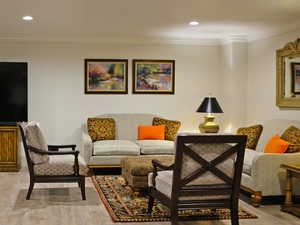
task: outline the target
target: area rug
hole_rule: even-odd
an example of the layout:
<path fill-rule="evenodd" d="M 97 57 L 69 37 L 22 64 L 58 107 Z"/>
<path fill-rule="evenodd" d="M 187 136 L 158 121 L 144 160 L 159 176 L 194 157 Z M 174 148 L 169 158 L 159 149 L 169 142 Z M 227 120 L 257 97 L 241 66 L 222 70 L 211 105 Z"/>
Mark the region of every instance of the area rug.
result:
<path fill-rule="evenodd" d="M 146 195 L 144 194 L 133 192 L 129 185 L 127 186 L 123 176 L 93 176 L 92 179 L 101 199 L 114 222 L 146 222 L 169 221 L 170 217 L 169 209 L 165 206 L 158 202 L 155 203 L 152 214 L 147 213 L 148 199 Z M 230 219 L 230 210 L 226 209 L 217 209 L 216 211 L 212 211 L 209 209 L 203 209 L 199 210 L 183 210 L 179 211 L 179 216 L 192 219 L 203 220 L 215 220 Z M 258 217 L 253 214 L 248 212 L 243 209 L 239 209 L 239 219 L 254 219 Z"/>

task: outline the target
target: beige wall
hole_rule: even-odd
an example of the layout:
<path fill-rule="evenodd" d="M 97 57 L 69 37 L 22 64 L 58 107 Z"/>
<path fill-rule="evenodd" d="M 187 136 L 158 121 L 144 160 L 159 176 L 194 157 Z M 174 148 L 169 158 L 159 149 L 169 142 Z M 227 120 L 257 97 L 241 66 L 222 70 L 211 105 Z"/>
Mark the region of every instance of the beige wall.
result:
<path fill-rule="evenodd" d="M 220 50 L 218 46 L 194 46 L 172 45 L 143 45 L 87 43 L 52 43 L 6 42 L 1 41 L 0 46 L 0 59 L 6 61 L 29 61 L 29 120 L 39 121 L 44 129 L 50 143 L 79 143 L 81 125 L 86 118 L 104 113 L 118 112 L 123 113 L 127 112 L 154 113 L 172 119 L 183 121 L 182 131 L 197 131 L 200 120 L 204 116 L 195 111 L 205 96 L 210 92 L 217 96 L 221 96 L 219 76 L 220 63 L 219 54 Z M 84 95 L 84 58 L 129 58 L 129 95 Z M 176 59 L 176 87 L 175 95 L 131 95 L 131 62 L 133 58 L 156 59 Z M 218 117 L 220 123 L 223 117 Z"/>
<path fill-rule="evenodd" d="M 300 30 L 297 31 L 291 32 L 264 40 L 255 41 L 248 44 L 248 81 L 246 117 L 247 123 L 252 124 L 276 118 L 300 120 L 300 109 L 281 109 L 276 106 L 276 49 L 282 48 L 287 43 L 295 40 L 300 37 Z"/>

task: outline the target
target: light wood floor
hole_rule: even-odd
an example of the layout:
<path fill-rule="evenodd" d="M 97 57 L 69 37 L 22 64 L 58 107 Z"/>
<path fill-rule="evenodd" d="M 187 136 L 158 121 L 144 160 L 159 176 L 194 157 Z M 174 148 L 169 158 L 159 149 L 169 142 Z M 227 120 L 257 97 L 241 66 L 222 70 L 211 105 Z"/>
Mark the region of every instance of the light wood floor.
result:
<path fill-rule="evenodd" d="M 0 225 L 111 225 L 113 224 L 118 225 L 122 223 L 113 223 L 109 215 L 100 200 L 97 193 L 94 188 L 90 178 L 87 178 L 86 193 L 87 191 L 87 200 L 82 202 L 81 198 L 80 191 L 76 184 L 37 184 L 32 194 L 31 200 L 25 200 L 28 186 L 29 177 L 27 172 L 24 168 L 21 172 L 15 173 L 0 173 Z M 300 225 L 300 219 L 292 215 L 281 212 L 279 205 L 271 206 L 263 206 L 257 209 L 252 207 L 241 201 L 241 206 L 246 209 L 256 214 L 260 218 L 256 219 L 240 219 L 240 225 Z M 230 220 L 222 221 L 205 221 L 181 222 L 182 225 L 221 225 L 230 224 Z M 157 224 L 169 225 L 171 222 L 159 222 L 157 223 L 123 223 L 123 225 L 139 224 L 146 225 L 159 225 Z"/>

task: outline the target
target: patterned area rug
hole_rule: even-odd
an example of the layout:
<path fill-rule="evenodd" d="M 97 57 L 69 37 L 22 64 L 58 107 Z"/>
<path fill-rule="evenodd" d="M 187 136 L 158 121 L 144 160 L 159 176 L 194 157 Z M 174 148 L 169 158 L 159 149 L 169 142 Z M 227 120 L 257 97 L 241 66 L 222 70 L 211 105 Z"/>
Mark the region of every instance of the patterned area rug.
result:
<path fill-rule="evenodd" d="M 111 217 L 114 222 L 145 222 L 168 221 L 170 220 L 168 208 L 158 202 L 154 204 L 153 212 L 151 215 L 147 213 L 148 199 L 146 195 L 134 193 L 130 187 L 126 185 L 125 181 L 122 176 L 93 176 L 92 179 L 101 199 L 108 211 Z M 213 220 L 230 219 L 230 211 L 227 209 L 217 209 L 216 211 L 212 211 L 209 209 L 202 209 L 200 210 L 185 210 L 179 211 L 179 216 L 190 217 L 191 219 L 204 220 Z M 254 219 L 258 217 L 242 209 L 239 209 L 239 219 Z"/>

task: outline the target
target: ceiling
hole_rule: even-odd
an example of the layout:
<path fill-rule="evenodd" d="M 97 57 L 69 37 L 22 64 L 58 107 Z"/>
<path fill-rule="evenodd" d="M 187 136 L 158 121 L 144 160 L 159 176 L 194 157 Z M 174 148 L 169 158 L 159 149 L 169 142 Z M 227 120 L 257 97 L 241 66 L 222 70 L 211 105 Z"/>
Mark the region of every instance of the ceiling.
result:
<path fill-rule="evenodd" d="M 5 39 L 15 38 L 20 39 L 63 39 L 100 40 L 118 40 L 151 41 L 156 40 L 171 41 L 177 40 L 181 41 L 216 40 L 222 40 L 232 37 L 238 37 L 250 41 L 264 38 L 300 28 L 300 0 L 294 0 L 169 0 L 64 0 L 1 0 L 0 17 L 0 38 Z M 26 22 L 21 19 L 23 15 L 31 15 L 36 19 L 30 22 Z M 192 27 L 187 24 L 192 20 L 196 20 L 200 22 L 199 26 Z"/>

